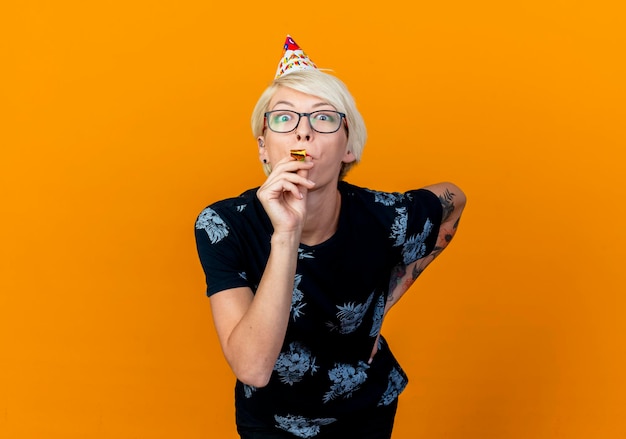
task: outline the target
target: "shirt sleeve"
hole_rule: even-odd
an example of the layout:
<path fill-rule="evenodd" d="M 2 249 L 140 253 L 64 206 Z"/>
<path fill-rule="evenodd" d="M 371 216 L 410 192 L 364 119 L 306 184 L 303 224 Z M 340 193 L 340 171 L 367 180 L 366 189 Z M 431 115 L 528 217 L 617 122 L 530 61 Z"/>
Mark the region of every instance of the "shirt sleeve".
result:
<path fill-rule="evenodd" d="M 210 296 L 220 291 L 233 288 L 249 286 L 238 239 L 231 226 L 218 212 L 211 207 L 207 207 L 198 216 L 195 223 L 195 235 L 196 245 L 200 261 L 205 274 L 207 287 L 206 294 Z"/>
<path fill-rule="evenodd" d="M 433 251 L 436 244 L 443 213 L 441 204 L 437 196 L 433 193 L 425 189 L 417 189 L 419 190 L 410 191 L 405 194 L 408 201 L 407 210 L 407 227 L 406 238 L 402 248 L 402 255 L 404 264 L 409 264 L 428 255 Z"/>

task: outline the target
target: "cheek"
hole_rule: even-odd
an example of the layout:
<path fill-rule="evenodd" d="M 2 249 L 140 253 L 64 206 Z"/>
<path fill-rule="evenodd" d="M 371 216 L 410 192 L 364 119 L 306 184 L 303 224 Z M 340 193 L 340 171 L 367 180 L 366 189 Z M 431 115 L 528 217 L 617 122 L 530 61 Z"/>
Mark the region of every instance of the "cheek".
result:
<path fill-rule="evenodd" d="M 268 156 L 273 157 L 280 155 L 285 148 L 285 139 L 279 137 L 273 136 L 266 136 L 265 141 L 265 149 Z"/>

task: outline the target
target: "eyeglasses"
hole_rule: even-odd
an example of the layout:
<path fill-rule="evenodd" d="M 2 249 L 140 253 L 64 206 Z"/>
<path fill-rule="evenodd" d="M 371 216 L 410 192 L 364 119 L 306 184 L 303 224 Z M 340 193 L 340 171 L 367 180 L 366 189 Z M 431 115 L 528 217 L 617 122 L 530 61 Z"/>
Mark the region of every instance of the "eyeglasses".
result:
<path fill-rule="evenodd" d="M 278 133 L 287 133 L 296 129 L 299 124 L 302 117 L 306 116 L 312 129 L 319 133 L 334 133 L 340 129 L 342 121 L 346 115 L 338 111 L 326 110 L 316 111 L 309 113 L 300 113 L 288 110 L 276 110 L 264 113 L 269 129 Z"/>

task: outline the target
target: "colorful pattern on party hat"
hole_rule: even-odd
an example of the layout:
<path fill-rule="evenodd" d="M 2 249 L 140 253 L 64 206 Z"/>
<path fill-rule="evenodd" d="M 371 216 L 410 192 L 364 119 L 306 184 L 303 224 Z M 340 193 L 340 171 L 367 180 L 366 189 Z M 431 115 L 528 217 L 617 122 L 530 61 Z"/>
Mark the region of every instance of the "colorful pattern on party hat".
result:
<path fill-rule="evenodd" d="M 287 35 L 284 47 L 284 52 L 277 69 L 275 78 L 278 78 L 286 74 L 296 71 L 312 69 L 317 69 L 317 66 L 313 62 L 289 35 Z"/>

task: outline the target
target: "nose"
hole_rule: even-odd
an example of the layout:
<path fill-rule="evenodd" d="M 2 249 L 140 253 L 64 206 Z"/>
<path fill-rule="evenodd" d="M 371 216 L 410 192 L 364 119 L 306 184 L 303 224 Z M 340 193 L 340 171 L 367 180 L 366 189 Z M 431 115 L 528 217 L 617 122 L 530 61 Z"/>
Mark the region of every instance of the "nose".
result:
<path fill-rule="evenodd" d="M 308 115 L 306 116 L 301 116 L 297 126 L 295 130 L 297 141 L 307 141 L 311 140 L 312 134 L 313 132 Z"/>

